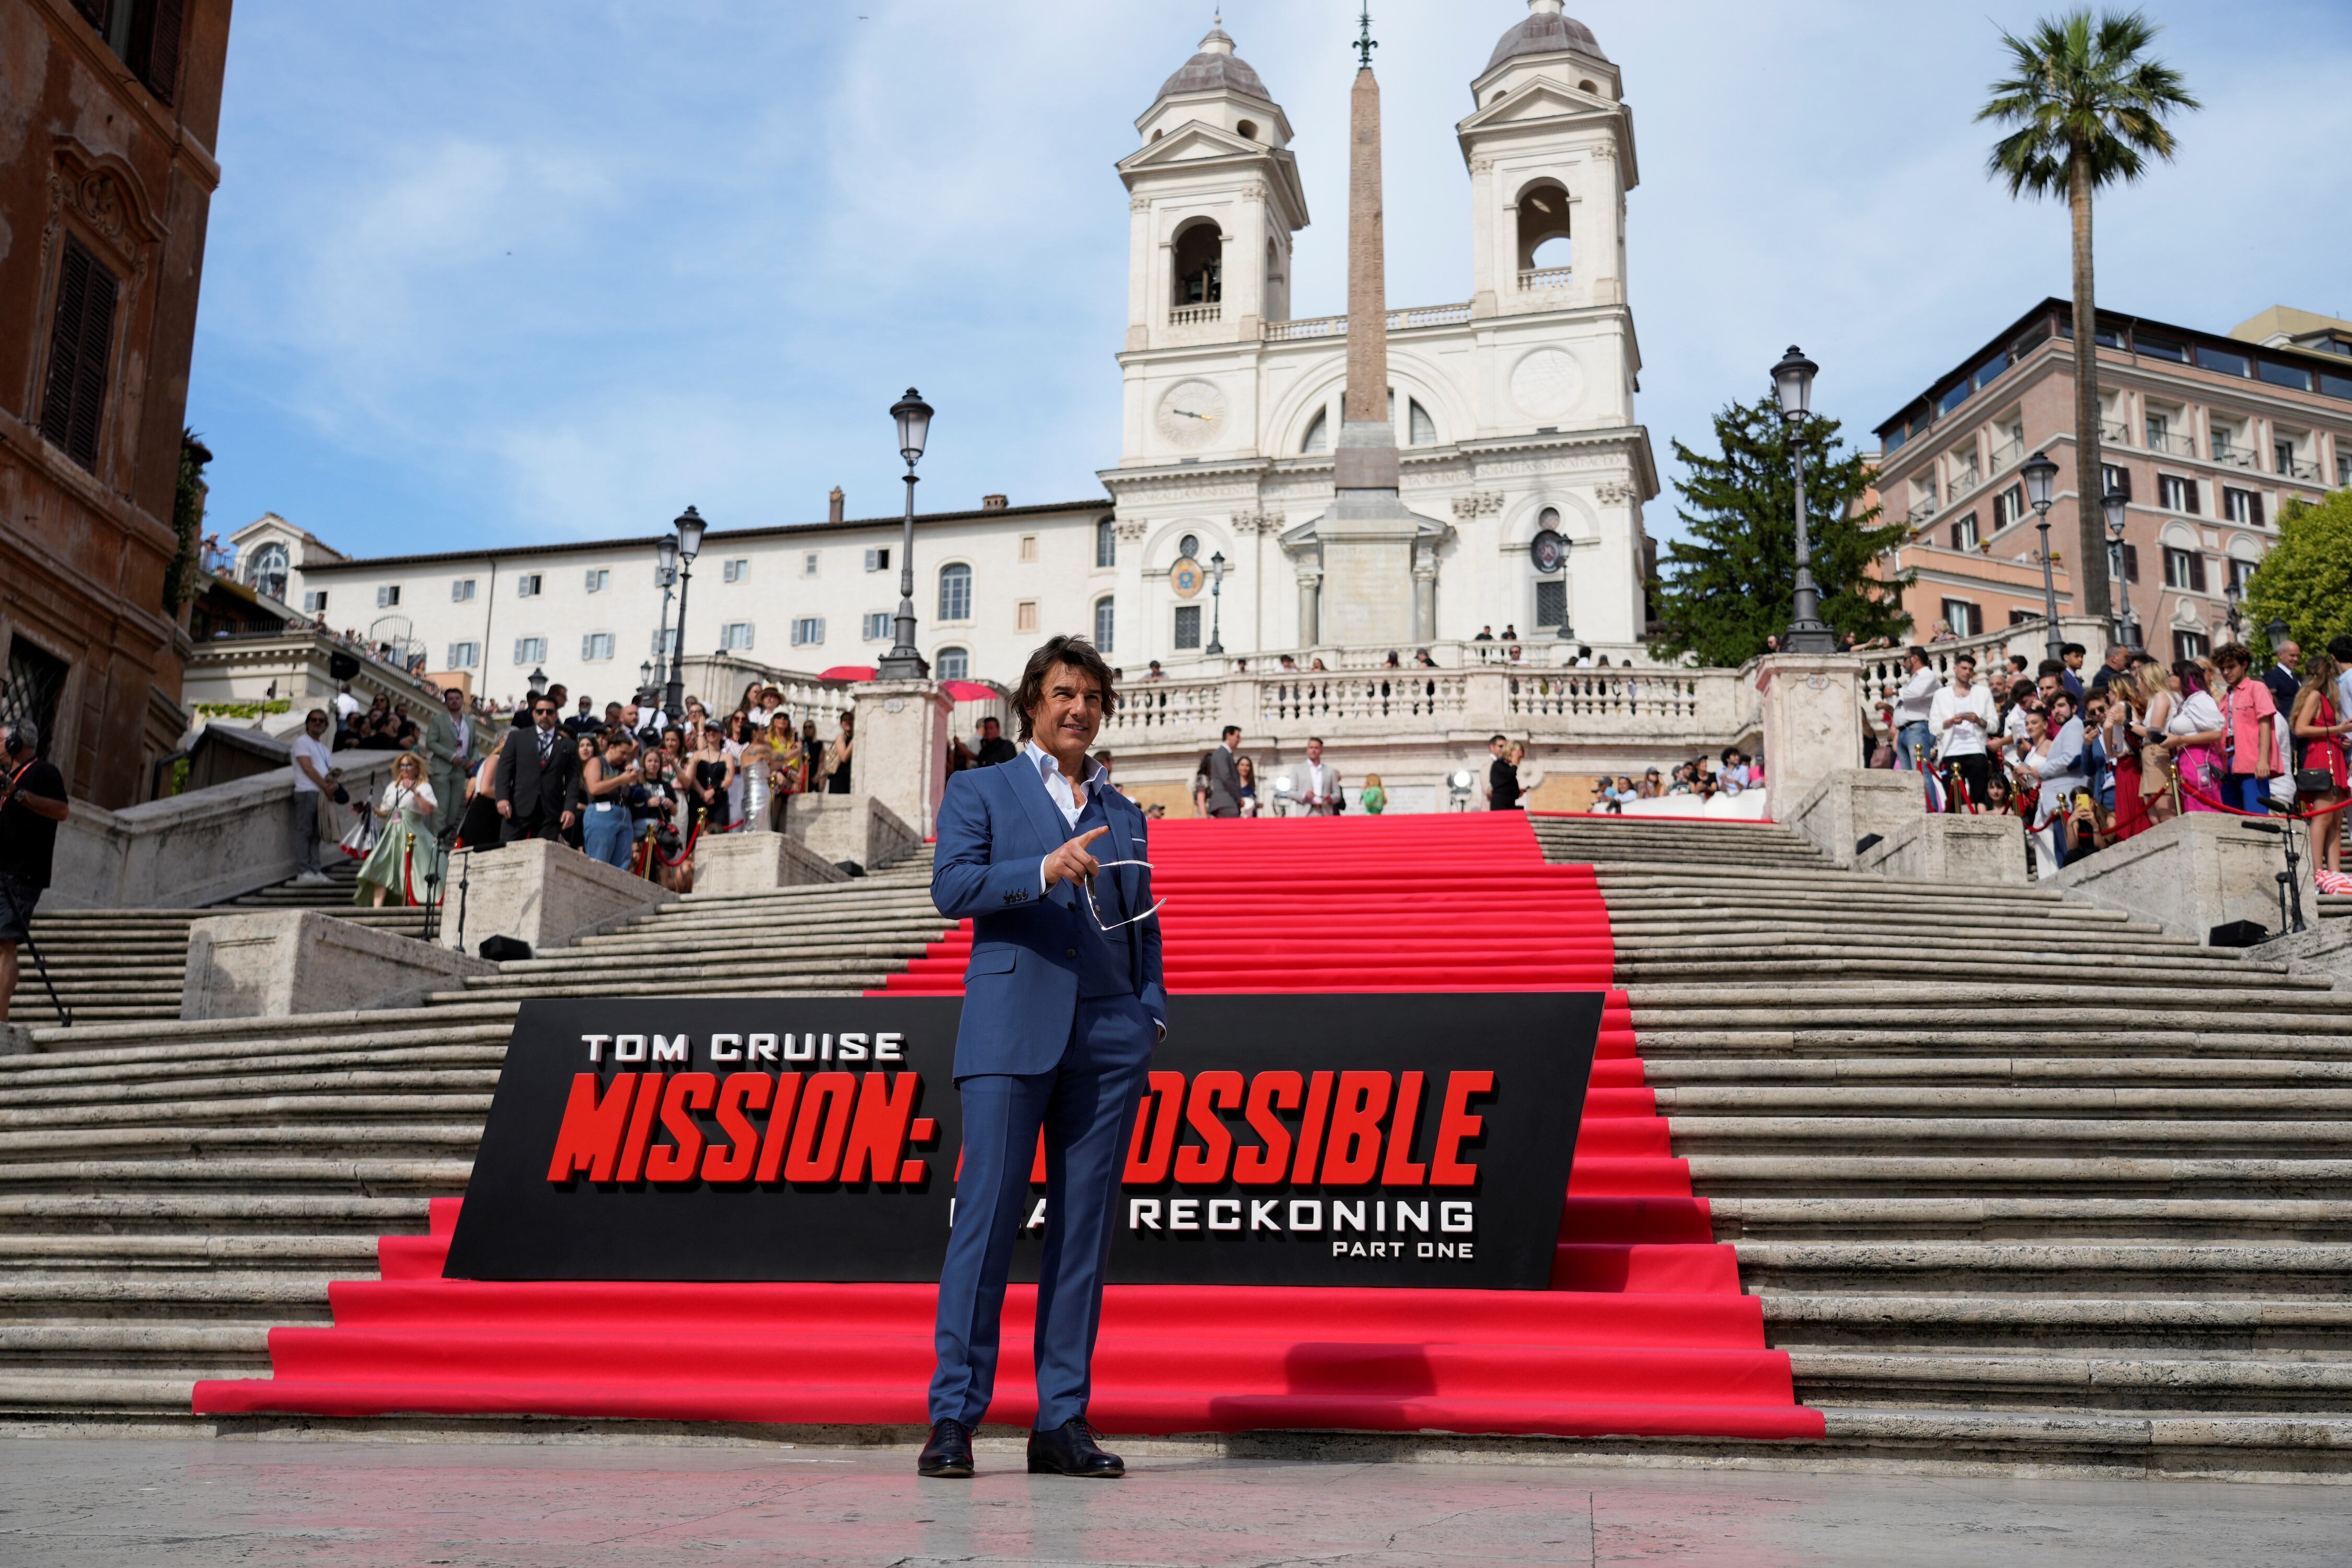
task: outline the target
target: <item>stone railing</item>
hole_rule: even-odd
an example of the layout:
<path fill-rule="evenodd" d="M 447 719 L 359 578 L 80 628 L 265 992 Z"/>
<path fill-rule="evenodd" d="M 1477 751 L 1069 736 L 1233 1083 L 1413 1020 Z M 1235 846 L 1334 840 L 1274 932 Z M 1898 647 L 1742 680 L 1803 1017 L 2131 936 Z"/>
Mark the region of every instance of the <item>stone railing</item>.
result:
<path fill-rule="evenodd" d="M 288 702 L 288 710 L 256 725 L 278 735 L 297 731 L 308 709 L 331 706 L 339 687 L 331 668 L 334 655 L 348 655 L 359 662 L 349 685 L 363 704 L 381 695 L 419 715 L 440 704 L 439 690 L 418 677 L 320 630 L 289 630 L 275 633 L 219 637 L 195 644 L 185 663 L 181 700 L 191 708 L 202 703 L 253 703 L 272 698 Z"/>
<path fill-rule="evenodd" d="M 1496 668 L 1546 669 L 1570 668 L 1589 645 L 1556 637 L 1548 632 L 1537 637 L 1491 640 L 1441 641 L 1405 645 L 1393 650 L 1381 647 L 1277 648 L 1246 656 L 1251 668 L 1246 673 L 1265 676 L 1326 673 L 1311 668 L 1318 658 L 1323 661 L 1328 672 L 1385 670 L 1393 675 L 1410 675 L 1415 668 L 1427 669 L 1412 662 L 1416 652 L 1427 651 L 1435 668 L 1445 669 Z M 1171 678 L 1222 678 L 1237 661 L 1223 656 L 1213 658 L 1201 658 L 1165 665 Z M 1280 670 L 1280 660 L 1287 656 L 1300 668 L 1296 670 Z M 1399 665 L 1391 669 L 1386 662 L 1391 650 L 1398 655 Z"/>
<path fill-rule="evenodd" d="M 1169 314 L 1169 321 L 1171 326 L 1185 326 L 1213 323 L 1221 319 L 1221 304 L 1212 304 L 1172 307 Z"/>
<path fill-rule="evenodd" d="M 713 715 L 722 716 L 733 710 L 745 687 L 754 680 L 777 687 L 782 693 L 784 706 L 797 722 L 812 715 L 818 720 L 820 731 L 830 740 L 838 712 L 851 707 L 851 683 L 765 665 L 733 652 L 717 655 L 688 656 L 681 660 L 681 679 L 686 692 L 699 699 Z"/>
<path fill-rule="evenodd" d="M 1566 286 L 1572 281 L 1573 268 L 1570 267 L 1523 269 L 1517 275 L 1518 289 L 1523 292 Z"/>
<path fill-rule="evenodd" d="M 2048 641 L 2044 617 L 2036 616 L 1994 632 L 1923 645 L 1928 659 L 1941 676 L 1948 677 L 1953 659 L 1965 652 L 1977 659 L 1981 676 L 2013 654 L 2024 657 L 2032 669 L 2045 658 Z M 1905 647 L 1864 652 L 1863 699 L 1866 705 L 1895 700 L 1906 678 L 1904 665 Z M 2096 617 L 2061 616 L 2058 625 L 2061 642 L 2080 642 L 2088 651 L 2084 668 L 2086 679 L 2104 658 L 2110 639 L 2107 624 Z"/>
<path fill-rule="evenodd" d="M 1265 323 L 1262 329 L 1264 341 L 1272 342 L 1345 337 L 1348 316 L 1339 315 Z M 1396 310 L 1386 313 L 1386 329 L 1391 331 L 1433 326 L 1458 325 L 1470 320 L 1471 307 L 1467 301 L 1460 304 Z"/>

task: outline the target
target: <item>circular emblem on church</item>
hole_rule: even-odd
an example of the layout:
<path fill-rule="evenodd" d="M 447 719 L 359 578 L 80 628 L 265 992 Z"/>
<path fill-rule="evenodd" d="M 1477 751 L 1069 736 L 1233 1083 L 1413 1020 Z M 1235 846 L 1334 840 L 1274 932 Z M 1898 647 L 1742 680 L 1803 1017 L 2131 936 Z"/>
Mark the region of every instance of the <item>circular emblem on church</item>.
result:
<path fill-rule="evenodd" d="M 1566 554 L 1566 544 L 1561 535 L 1556 531 L 1548 528 L 1540 531 L 1534 536 L 1530 545 L 1530 557 L 1535 569 L 1539 573 L 1547 574 L 1559 572 L 1564 564 Z"/>
<path fill-rule="evenodd" d="M 1584 378 L 1580 364 L 1571 353 L 1557 348 L 1540 348 L 1528 353 L 1519 360 L 1510 374 L 1509 386 L 1513 400 L 1523 412 L 1534 417 L 1556 416 L 1575 408 L 1580 398 Z"/>
<path fill-rule="evenodd" d="M 1206 447 L 1220 436 L 1226 415 L 1225 396 L 1214 384 L 1201 379 L 1188 379 L 1176 384 L 1160 399 L 1156 423 L 1162 437 L 1179 448 L 1194 449 Z"/>
<path fill-rule="evenodd" d="M 1178 559 L 1171 567 L 1170 574 L 1171 587 L 1179 597 L 1188 599 L 1196 595 L 1203 584 L 1205 573 L 1198 562 L 1188 556 Z"/>

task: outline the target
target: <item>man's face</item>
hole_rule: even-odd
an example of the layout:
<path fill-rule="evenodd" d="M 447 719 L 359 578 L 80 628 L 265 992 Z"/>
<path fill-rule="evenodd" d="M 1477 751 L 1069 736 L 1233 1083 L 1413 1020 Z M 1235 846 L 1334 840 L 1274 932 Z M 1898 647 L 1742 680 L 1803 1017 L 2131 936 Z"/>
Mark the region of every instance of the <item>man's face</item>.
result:
<path fill-rule="evenodd" d="M 559 710 L 557 703 L 543 698 L 535 701 L 532 708 L 533 718 L 538 728 L 543 731 L 552 730 L 556 725 Z"/>
<path fill-rule="evenodd" d="M 1927 660 L 1916 654 L 1906 654 L 1906 668 L 1911 673 L 1915 674 L 1927 666 Z"/>
<path fill-rule="evenodd" d="M 2279 665 L 2291 670 L 2296 668 L 2300 661 L 2300 647 L 2294 642 L 2289 640 L 2279 643 L 2275 654 L 2276 661 Z"/>
<path fill-rule="evenodd" d="M 314 713 L 306 718 L 305 731 L 312 737 L 316 738 L 324 734 L 328 726 L 325 715 L 321 713 Z"/>
<path fill-rule="evenodd" d="M 2109 648 L 2106 656 L 2105 662 L 2109 668 L 2120 673 L 2126 668 L 2129 655 L 2128 649 L 2119 645 Z"/>
<path fill-rule="evenodd" d="M 1031 715 L 1033 731 L 1041 746 L 1060 757 L 1090 749 L 1103 720 L 1102 689 L 1091 674 L 1067 664 L 1055 664 L 1046 672 L 1038 701 Z"/>
<path fill-rule="evenodd" d="M 457 689 L 453 689 L 444 693 L 445 703 L 449 712 L 454 716 L 460 714 L 464 704 L 463 693 Z"/>
<path fill-rule="evenodd" d="M 998 721 L 993 718 L 984 718 L 981 723 L 981 736 L 984 742 L 993 742 L 1000 738 L 1001 729 Z"/>
<path fill-rule="evenodd" d="M 2037 689 L 2044 703 L 2048 703 L 2058 694 L 2063 691 L 2063 683 L 2057 675 L 2042 676 L 2037 682 Z"/>
<path fill-rule="evenodd" d="M 622 711 L 624 721 L 633 730 L 640 725 L 641 709 L 635 704 L 629 704 Z"/>
<path fill-rule="evenodd" d="M 1312 763 L 1319 764 L 1323 752 L 1322 743 L 1317 740 L 1310 740 L 1307 748 L 1307 760 Z"/>
<path fill-rule="evenodd" d="M 2074 710 L 2071 699 L 2062 693 L 2048 705 L 2048 723 L 2053 730 L 2063 728 L 2073 717 Z"/>
<path fill-rule="evenodd" d="M 1964 690 L 1972 684 L 1974 674 L 1974 666 L 1972 661 L 1964 658 L 1954 661 L 1953 673 L 1957 685 Z"/>
<path fill-rule="evenodd" d="M 2069 651 L 2062 654 L 2062 660 L 2070 671 L 2079 671 L 2084 662 L 2084 653 Z"/>

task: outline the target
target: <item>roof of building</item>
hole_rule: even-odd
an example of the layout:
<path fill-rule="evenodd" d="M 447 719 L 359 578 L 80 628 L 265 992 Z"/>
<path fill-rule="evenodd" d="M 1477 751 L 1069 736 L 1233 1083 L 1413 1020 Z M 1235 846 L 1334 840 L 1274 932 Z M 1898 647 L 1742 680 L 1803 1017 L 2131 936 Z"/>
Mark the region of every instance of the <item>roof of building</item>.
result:
<path fill-rule="evenodd" d="M 1275 101 L 1255 70 L 1234 53 L 1234 40 L 1219 26 L 1213 26 L 1202 41 L 1198 52 L 1163 83 L 1159 97 L 1205 91 L 1230 90 L 1270 103 Z"/>
<path fill-rule="evenodd" d="M 1581 22 L 1560 13 L 1560 0 L 1530 0 L 1530 16 L 1504 34 L 1490 58 L 1486 70 L 1492 71 L 1512 57 L 1576 51 L 1604 61 L 1608 58 L 1591 28 Z"/>
<path fill-rule="evenodd" d="M 495 558 L 516 559 L 599 550 L 655 549 L 658 534 L 398 555 L 350 558 L 304 568 L 306 574 L 343 570 L 366 571 L 388 567 Z M 903 518 L 893 516 L 784 524 L 737 530 L 709 530 L 705 536 L 705 552 L 716 543 L 803 537 L 852 531 L 901 527 Z M 984 508 L 916 516 L 917 526 L 1086 511 L 1108 511 L 1114 504 L 1108 496 L 1074 501 L 1013 507 Z"/>
<path fill-rule="evenodd" d="M 2228 335 L 2242 341 L 2267 344 L 2308 337 L 2352 337 L 2352 321 L 2283 305 L 2273 305 L 2231 329 Z"/>

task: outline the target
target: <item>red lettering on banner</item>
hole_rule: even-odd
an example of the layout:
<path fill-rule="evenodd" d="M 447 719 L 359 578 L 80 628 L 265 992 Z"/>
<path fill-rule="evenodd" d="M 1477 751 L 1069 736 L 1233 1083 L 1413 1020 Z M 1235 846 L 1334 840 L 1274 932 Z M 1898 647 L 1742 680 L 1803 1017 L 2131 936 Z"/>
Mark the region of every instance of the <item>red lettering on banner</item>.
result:
<path fill-rule="evenodd" d="M 1033 1152 L 1033 1159 L 1028 1179 L 1033 1185 L 1044 1185 L 1047 1179 L 1045 1141 L 1042 1125 Z"/>
<path fill-rule="evenodd" d="M 633 1183 L 641 1179 L 647 1146 L 663 1098 L 665 1084 L 660 1074 L 645 1074 L 632 1112 L 616 1170 L 616 1179 L 623 1183 Z"/>
<path fill-rule="evenodd" d="M 551 1183 L 564 1182 L 584 1167 L 592 1182 L 612 1181 L 615 1163 L 638 1074 L 619 1073 L 599 1097 L 600 1078 L 594 1073 L 581 1073 L 574 1077 L 558 1133 L 547 1179 Z"/>
<path fill-rule="evenodd" d="M 1291 1173 L 1292 1185 L 1312 1185 L 1323 1142 L 1336 1075 L 1328 1069 L 1313 1072 L 1308 1085 L 1306 1108 L 1297 1138 L 1297 1154 Z"/>
<path fill-rule="evenodd" d="M 1215 1184 L 1223 1181 L 1234 1148 L 1232 1133 L 1217 1112 L 1238 1108 L 1243 1100 L 1244 1079 L 1238 1071 L 1221 1069 L 1200 1072 L 1192 1079 L 1185 1117 L 1204 1142 L 1199 1146 L 1187 1145 L 1178 1150 L 1173 1165 L 1175 1178 L 1179 1184 Z"/>
<path fill-rule="evenodd" d="M 754 1176 L 757 1182 L 767 1183 L 777 1181 L 790 1143 L 803 1075 L 798 1072 L 783 1072 L 777 1077 L 773 1106 L 770 1115 Z"/>
<path fill-rule="evenodd" d="M 656 1183 L 685 1182 L 695 1176 L 706 1137 L 690 1112 L 711 1108 L 719 1085 L 711 1073 L 696 1071 L 675 1075 L 669 1081 L 661 1107 L 660 1123 L 675 1142 L 653 1146 L 646 1166 L 646 1180 Z"/>
<path fill-rule="evenodd" d="M 1424 1073 L 1414 1069 L 1401 1074 L 1395 1107 L 1387 1140 L 1387 1151 L 1381 1178 L 1383 1186 L 1420 1186 L 1425 1183 L 1427 1165 L 1412 1162 L 1410 1158 L 1423 1098 Z"/>
<path fill-rule="evenodd" d="M 773 1092 L 775 1079 L 766 1073 L 747 1071 L 730 1074 L 719 1087 L 716 1119 L 730 1141 L 727 1144 L 712 1143 L 704 1156 L 701 1175 L 706 1182 L 740 1182 L 751 1174 L 761 1142 L 760 1131 L 752 1126 L 744 1110 L 765 1109 Z"/>
<path fill-rule="evenodd" d="M 1473 1094 L 1493 1094 L 1494 1075 L 1491 1070 L 1450 1072 L 1430 1167 L 1431 1185 L 1465 1186 L 1475 1184 L 1478 1168 L 1458 1162 L 1461 1143 L 1482 1133 L 1484 1117 L 1468 1113 L 1467 1101 Z"/>
<path fill-rule="evenodd" d="M 1350 1071 L 1340 1073 L 1320 1180 L 1323 1184 L 1354 1184 L 1370 1182 L 1378 1169 L 1381 1148 L 1381 1120 L 1388 1110 L 1392 1082 L 1388 1071 Z"/>
<path fill-rule="evenodd" d="M 857 1089 L 856 1076 L 847 1072 L 824 1072 L 813 1075 L 807 1081 L 784 1166 L 784 1176 L 787 1181 L 822 1183 L 834 1181 L 838 1171 Z"/>
<path fill-rule="evenodd" d="M 1262 1141 L 1263 1147 L 1240 1147 L 1235 1153 L 1232 1168 L 1234 1180 L 1244 1185 L 1277 1185 L 1285 1180 L 1292 1142 L 1290 1130 L 1276 1111 L 1298 1108 L 1305 1082 L 1298 1071 L 1270 1070 L 1254 1075 L 1248 1089 L 1245 1114 L 1249 1126 Z"/>
<path fill-rule="evenodd" d="M 841 1180 L 897 1182 L 901 1156 L 906 1144 L 921 1081 L 919 1072 L 865 1072 L 843 1159 Z"/>
<path fill-rule="evenodd" d="M 1141 1099 L 1122 1181 L 1134 1184 L 1156 1184 L 1168 1177 L 1177 1138 L 1179 1115 L 1187 1084 L 1181 1072 L 1155 1071 L 1149 1074 L 1147 1090 Z"/>

